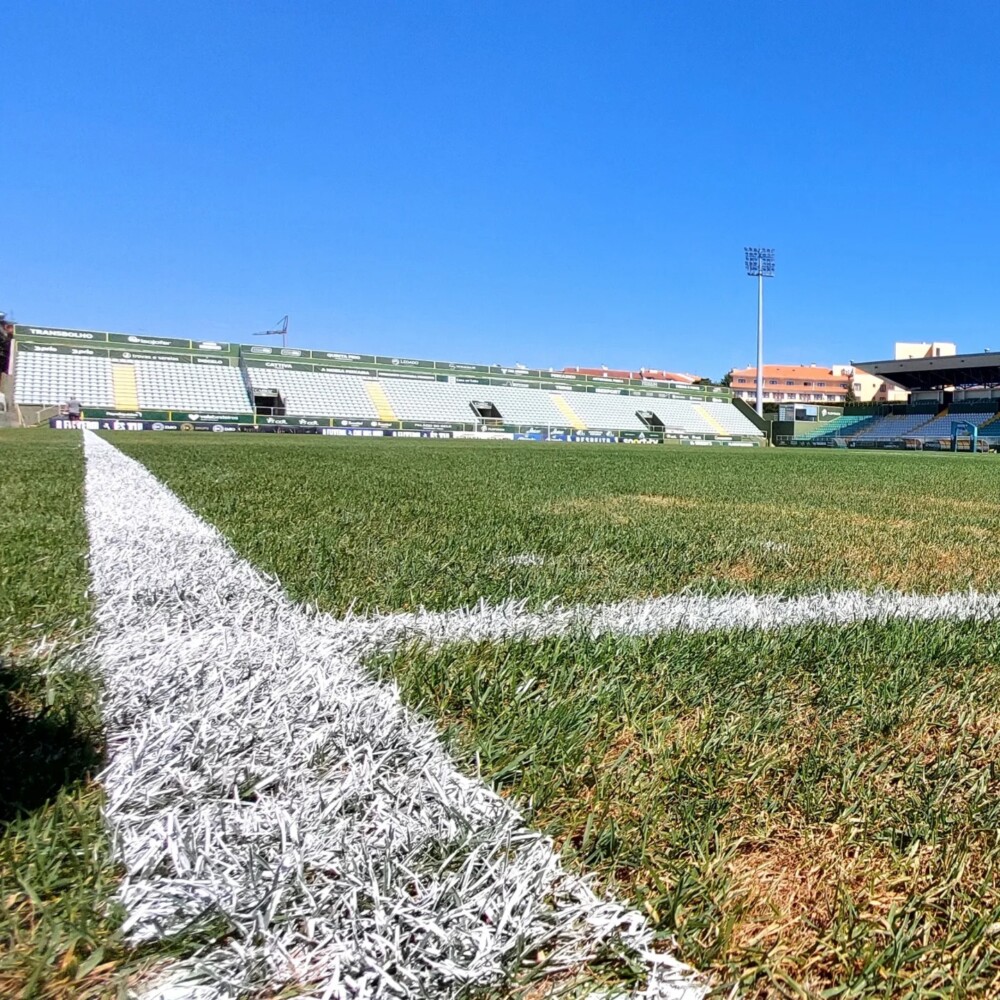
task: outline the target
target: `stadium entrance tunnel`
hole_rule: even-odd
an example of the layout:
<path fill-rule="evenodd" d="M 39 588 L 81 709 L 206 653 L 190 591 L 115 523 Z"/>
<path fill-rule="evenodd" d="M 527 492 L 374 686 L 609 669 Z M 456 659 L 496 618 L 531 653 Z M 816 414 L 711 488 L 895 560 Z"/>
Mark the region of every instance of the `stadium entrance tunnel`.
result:
<path fill-rule="evenodd" d="M 490 401 L 484 401 L 474 400 L 470 402 L 470 406 L 477 418 L 484 420 L 489 420 L 502 421 L 503 417 L 496 405 Z"/>
<path fill-rule="evenodd" d="M 254 413 L 261 416 L 284 416 L 286 412 L 286 406 L 279 390 L 275 389 L 262 389 L 253 393 Z"/>
<path fill-rule="evenodd" d="M 664 432 L 665 426 L 656 413 L 650 410 L 637 410 L 636 415 L 641 422 L 648 428 L 653 431 Z"/>

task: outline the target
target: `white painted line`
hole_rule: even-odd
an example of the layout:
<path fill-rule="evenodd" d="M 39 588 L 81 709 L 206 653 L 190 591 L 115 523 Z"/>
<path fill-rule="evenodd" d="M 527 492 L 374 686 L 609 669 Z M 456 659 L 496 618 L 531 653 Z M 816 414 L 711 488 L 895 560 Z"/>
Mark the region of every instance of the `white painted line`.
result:
<path fill-rule="evenodd" d="M 393 688 L 375 683 L 360 667 L 361 654 L 422 629 L 440 635 L 445 617 L 336 621 L 299 610 L 140 465 L 86 431 L 86 501 L 97 629 L 94 652 L 103 676 L 109 763 L 102 777 L 115 850 L 126 871 L 120 893 L 133 941 L 192 934 L 205 944 L 145 995 L 179 998 L 258 995 L 287 983 L 307 983 L 306 997 L 453 997 L 471 985 L 491 984 L 543 949 L 549 972 L 577 966 L 609 945 L 636 951 L 651 970 L 645 997 L 691 1000 L 706 993 L 689 968 L 651 949 L 653 935 L 640 914 L 594 894 L 587 882 L 563 870 L 549 840 L 530 830 L 506 801 L 453 767 L 430 724 L 402 707 Z M 499 625 L 484 612 L 473 619 L 496 633 Z"/>
<path fill-rule="evenodd" d="M 651 636 L 675 631 L 770 630 L 807 625 L 843 626 L 868 621 L 992 621 L 1000 619 L 1000 595 L 973 591 L 935 595 L 903 594 L 885 591 L 844 591 L 798 597 L 745 594 L 712 597 L 690 594 L 680 594 L 601 605 L 560 607 L 555 603 L 540 611 L 529 610 L 522 601 L 441 612 L 396 613 L 340 619 L 325 616 L 316 624 L 332 637 L 340 635 L 346 644 L 360 648 L 388 649 L 408 641 L 421 641 L 434 646 L 452 642 L 498 641 L 517 638 L 536 639 L 577 633 L 587 635 Z"/>

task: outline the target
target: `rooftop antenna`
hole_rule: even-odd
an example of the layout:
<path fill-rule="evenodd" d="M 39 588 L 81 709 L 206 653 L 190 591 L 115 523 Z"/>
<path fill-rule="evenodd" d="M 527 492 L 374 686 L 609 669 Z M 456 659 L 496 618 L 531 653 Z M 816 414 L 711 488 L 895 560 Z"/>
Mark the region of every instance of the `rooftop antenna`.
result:
<path fill-rule="evenodd" d="M 252 335 L 259 337 L 280 336 L 282 339 L 282 348 L 287 347 L 287 334 L 289 322 L 289 318 L 286 314 L 278 323 L 276 328 L 253 333 Z"/>

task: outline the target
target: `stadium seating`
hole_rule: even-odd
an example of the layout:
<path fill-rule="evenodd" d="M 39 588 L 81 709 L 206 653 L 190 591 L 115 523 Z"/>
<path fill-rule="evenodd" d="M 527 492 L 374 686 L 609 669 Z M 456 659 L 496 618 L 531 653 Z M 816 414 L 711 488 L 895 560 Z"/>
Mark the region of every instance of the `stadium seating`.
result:
<path fill-rule="evenodd" d="M 167 410 L 188 409 L 226 413 L 251 413 L 251 408 L 238 368 L 140 360 L 121 361 L 72 355 L 23 352 L 18 355 L 16 381 L 18 403 L 26 405 L 56 405 L 65 403 L 71 396 L 76 396 L 84 407 Z"/>
<path fill-rule="evenodd" d="M 365 390 L 363 379 L 354 375 L 322 374 L 293 370 L 271 369 L 247 367 L 250 381 L 255 391 L 278 389 L 285 404 L 286 413 L 290 415 L 336 415 L 341 417 L 373 420 L 378 418 L 378 412 Z"/>
<path fill-rule="evenodd" d="M 181 419 L 192 419 L 183 414 L 248 415 L 255 412 L 254 396 L 280 395 L 277 415 L 394 422 L 473 424 L 488 422 L 530 429 L 647 432 L 656 428 L 670 434 L 704 438 L 761 437 L 759 429 L 730 403 L 689 398 L 648 395 L 624 395 L 616 391 L 585 392 L 531 385 L 493 384 L 469 376 L 427 377 L 426 373 L 400 371 L 400 378 L 366 369 L 357 372 L 312 370 L 282 362 L 219 364 L 220 360 L 237 360 L 237 351 L 213 344 L 214 355 L 190 346 L 190 341 L 158 341 L 147 346 L 166 348 L 155 357 L 149 351 L 78 347 L 64 343 L 53 349 L 30 341 L 17 355 L 15 382 L 17 402 L 36 405 L 63 404 L 75 395 L 84 407 L 125 412 L 169 411 Z M 638 416 L 639 411 L 651 414 L 647 421 Z M 275 415 L 262 408 L 261 416 Z"/>
<path fill-rule="evenodd" d="M 437 422 L 471 422 L 476 418 L 469 404 L 473 400 L 490 400 L 493 387 L 436 382 L 422 382 L 411 380 L 381 379 L 380 383 L 398 419 Z"/>
<path fill-rule="evenodd" d="M 732 404 L 713 401 L 696 404 L 696 409 L 700 407 L 708 414 L 710 418 L 722 425 L 729 434 L 741 436 L 761 435 L 759 429 Z M 657 407 L 650 407 L 658 412 Z"/>
<path fill-rule="evenodd" d="M 662 400 L 614 395 L 568 392 L 563 394 L 566 402 L 587 428 L 596 429 L 613 429 L 645 431 L 649 428 L 636 415 L 637 410 L 651 410 L 659 415 L 658 408 Z"/>
<path fill-rule="evenodd" d="M 652 410 L 668 430 L 682 434 L 760 436 L 756 427 L 728 403 L 699 403 L 686 400 L 598 393 L 553 392 L 531 388 L 397 378 L 377 378 L 273 368 L 249 367 L 251 384 L 257 392 L 275 388 L 281 393 L 287 415 L 327 415 L 344 418 L 472 424 L 479 419 L 471 403 L 491 403 L 504 423 L 546 428 L 649 431 L 649 427 L 636 415 L 639 410 Z"/>
<path fill-rule="evenodd" d="M 947 414 L 932 420 L 917 430 L 913 436 L 923 439 L 950 438 L 952 423 L 958 421 L 968 422 L 978 426 L 985 423 L 997 414 L 994 412 L 972 412 L 966 413 Z"/>
<path fill-rule="evenodd" d="M 818 422 L 794 436 L 796 440 L 819 440 L 840 437 L 848 437 L 858 433 L 873 422 L 877 418 L 867 415 L 843 415 L 826 422 Z"/>
<path fill-rule="evenodd" d="M 438 382 L 421 382 L 405 379 L 379 379 L 381 384 L 398 418 L 402 420 L 427 421 L 455 421 L 472 422 L 477 418 L 470 404 L 474 401 L 493 403 L 504 422 L 516 424 L 538 424 L 544 427 L 571 427 L 571 423 L 566 414 L 557 407 L 547 392 L 517 387 Z"/>
<path fill-rule="evenodd" d="M 687 434 L 725 436 L 761 436 L 758 428 L 733 406 L 727 403 L 595 393 L 566 393 L 563 398 L 589 429 L 646 430 L 650 429 L 637 415 L 638 410 L 652 412 L 661 422 L 666 431 Z"/>
<path fill-rule="evenodd" d="M 897 439 L 907 436 L 920 436 L 914 434 L 922 425 L 930 423 L 934 418 L 925 413 L 889 414 L 878 419 L 858 433 L 851 436 L 854 441 L 872 441 Z"/>
<path fill-rule="evenodd" d="M 981 437 L 995 437 L 1000 436 L 1000 413 L 995 413 L 990 415 L 990 419 L 979 427 L 979 433 Z"/>
<path fill-rule="evenodd" d="M 18 403 L 25 405 L 56 405 L 64 403 L 74 395 L 84 406 L 111 408 L 115 406 L 111 364 L 107 358 L 26 352 L 19 352 L 16 362 L 16 396 Z"/>
<path fill-rule="evenodd" d="M 237 367 L 171 363 L 155 361 L 137 360 L 134 364 L 139 409 L 174 410 L 206 410 L 218 413 L 248 413 L 252 412 L 240 371 Z"/>

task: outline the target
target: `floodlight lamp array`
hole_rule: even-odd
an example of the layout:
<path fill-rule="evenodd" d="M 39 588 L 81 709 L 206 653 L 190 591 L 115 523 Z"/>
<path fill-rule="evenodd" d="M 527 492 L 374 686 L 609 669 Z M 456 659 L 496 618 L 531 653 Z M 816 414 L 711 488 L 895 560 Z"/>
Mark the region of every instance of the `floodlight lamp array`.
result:
<path fill-rule="evenodd" d="M 765 248 L 745 247 L 746 270 L 749 277 L 773 277 L 775 272 L 775 252 L 773 248 Z"/>

